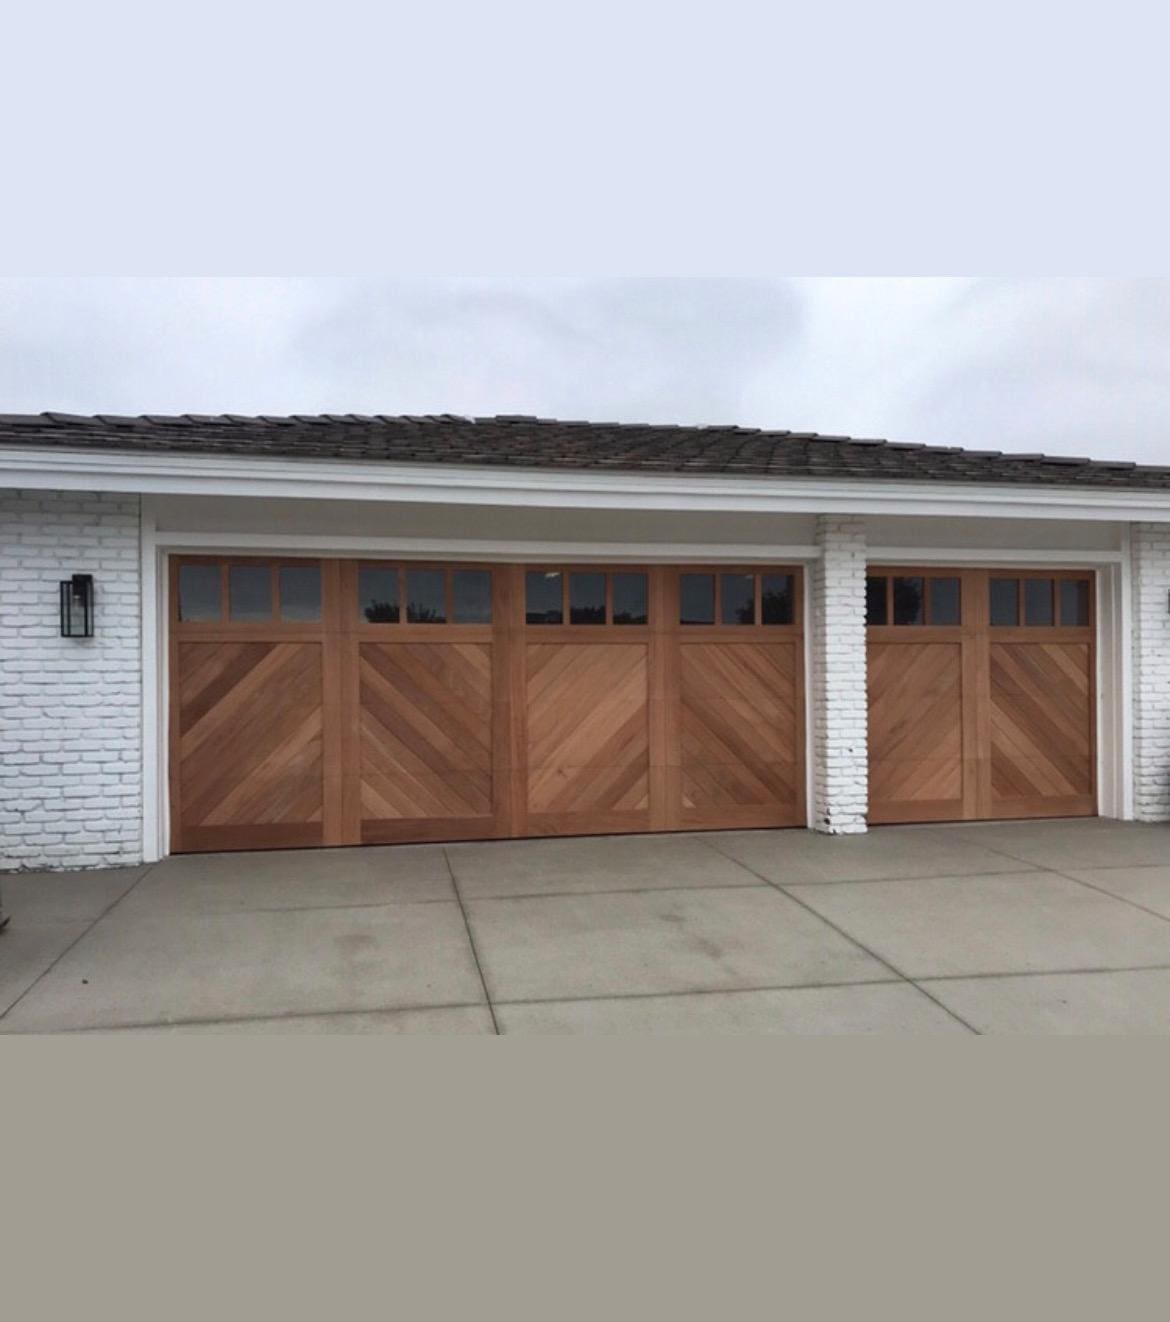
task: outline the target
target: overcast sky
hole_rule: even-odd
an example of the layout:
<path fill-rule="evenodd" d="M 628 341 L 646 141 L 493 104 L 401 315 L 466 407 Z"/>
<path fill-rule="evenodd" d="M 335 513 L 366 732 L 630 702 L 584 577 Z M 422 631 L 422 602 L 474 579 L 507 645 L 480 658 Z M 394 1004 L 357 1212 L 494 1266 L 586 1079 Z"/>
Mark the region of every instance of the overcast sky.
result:
<path fill-rule="evenodd" d="M 724 423 L 991 448 L 1170 463 L 1170 281 L 959 279 L 177 279 L 0 279 L 0 412 L 515 413 L 606 421 Z"/>

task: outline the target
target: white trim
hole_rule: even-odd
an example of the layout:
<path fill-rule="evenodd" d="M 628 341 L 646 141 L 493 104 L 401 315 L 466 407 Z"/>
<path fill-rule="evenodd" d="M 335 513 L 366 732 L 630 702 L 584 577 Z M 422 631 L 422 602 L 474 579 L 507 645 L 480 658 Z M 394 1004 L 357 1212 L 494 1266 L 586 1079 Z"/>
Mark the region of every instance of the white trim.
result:
<path fill-rule="evenodd" d="M 161 660 L 166 656 L 163 564 L 157 547 L 155 510 L 149 498 L 143 498 L 140 507 L 141 641 L 142 661 L 141 685 L 142 799 L 142 845 L 144 862 L 155 862 L 166 855 L 166 783 L 167 765 L 164 736 L 166 728 L 165 713 L 169 697 Z"/>
<path fill-rule="evenodd" d="M 813 646 L 813 609 L 812 574 L 806 571 L 803 576 L 803 599 L 804 735 L 806 820 L 806 829 L 815 830 L 816 762 L 814 754 L 813 705 L 813 691 L 815 675 L 815 650 Z"/>
<path fill-rule="evenodd" d="M 0 487 L 234 496 L 316 498 L 486 505 L 859 514 L 891 513 L 949 517 L 973 516 L 1170 521 L 1170 491 L 1090 487 L 802 478 L 739 477 L 379 463 L 356 463 L 334 460 L 30 448 L 0 449 Z"/>
<path fill-rule="evenodd" d="M 869 543 L 866 561 L 873 564 L 946 564 L 990 567 L 1007 564 L 1024 568 L 1054 566 L 1093 568 L 1105 564 L 1120 563 L 1123 558 L 1122 550 L 1042 550 L 1034 548 L 1019 550 L 996 548 L 945 548 L 881 547 Z"/>
<path fill-rule="evenodd" d="M 1116 702 L 1120 705 L 1119 744 L 1116 755 L 1119 763 L 1120 791 L 1117 815 L 1126 820 L 1132 820 L 1135 814 L 1134 799 L 1133 753 L 1134 743 L 1134 688 L 1132 566 L 1132 529 L 1127 525 L 1122 530 L 1123 558 L 1116 575 L 1116 625 L 1118 660 L 1115 678 L 1117 683 Z"/>

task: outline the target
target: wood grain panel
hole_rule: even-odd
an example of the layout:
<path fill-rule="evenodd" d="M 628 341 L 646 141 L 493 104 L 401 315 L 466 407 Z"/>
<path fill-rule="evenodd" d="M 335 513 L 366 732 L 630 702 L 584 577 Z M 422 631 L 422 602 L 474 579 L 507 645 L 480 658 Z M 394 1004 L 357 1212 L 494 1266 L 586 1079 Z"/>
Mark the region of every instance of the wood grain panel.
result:
<path fill-rule="evenodd" d="M 781 825 L 795 823 L 800 812 L 799 655 L 795 642 L 701 642 L 680 642 L 678 674 L 679 691 L 681 823 L 688 825 Z"/>

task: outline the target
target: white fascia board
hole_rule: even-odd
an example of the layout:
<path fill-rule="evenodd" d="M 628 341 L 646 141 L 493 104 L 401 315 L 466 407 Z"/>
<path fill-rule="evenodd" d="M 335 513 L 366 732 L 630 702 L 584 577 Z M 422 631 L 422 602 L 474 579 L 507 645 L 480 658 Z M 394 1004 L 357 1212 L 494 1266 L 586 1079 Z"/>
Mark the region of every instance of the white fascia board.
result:
<path fill-rule="evenodd" d="M 645 509 L 771 513 L 893 514 L 944 517 L 1002 517 L 1170 522 L 1170 491 L 881 481 L 857 479 L 739 477 L 364 463 L 283 458 L 21 448 L 0 448 L 0 488 L 114 491 L 147 494 L 180 494 L 275 498 L 298 498 L 566 508 Z"/>

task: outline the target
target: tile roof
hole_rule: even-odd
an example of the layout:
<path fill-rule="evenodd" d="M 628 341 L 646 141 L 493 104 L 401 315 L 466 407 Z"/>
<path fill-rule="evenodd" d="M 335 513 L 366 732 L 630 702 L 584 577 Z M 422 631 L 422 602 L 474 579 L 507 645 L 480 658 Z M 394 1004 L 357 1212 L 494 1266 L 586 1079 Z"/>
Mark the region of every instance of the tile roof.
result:
<path fill-rule="evenodd" d="M 339 414 L 278 416 L 204 415 L 85 416 L 51 412 L 32 415 L 0 414 L 0 445 L 208 455 L 652 473 L 1052 485 L 1113 488 L 1170 489 L 1170 467 L 893 442 L 882 440 L 727 426 L 653 425 L 555 420 L 516 415 L 476 418 L 451 415 L 404 416 Z"/>

